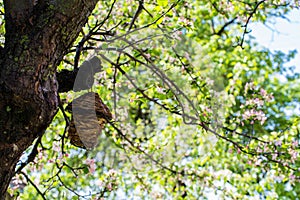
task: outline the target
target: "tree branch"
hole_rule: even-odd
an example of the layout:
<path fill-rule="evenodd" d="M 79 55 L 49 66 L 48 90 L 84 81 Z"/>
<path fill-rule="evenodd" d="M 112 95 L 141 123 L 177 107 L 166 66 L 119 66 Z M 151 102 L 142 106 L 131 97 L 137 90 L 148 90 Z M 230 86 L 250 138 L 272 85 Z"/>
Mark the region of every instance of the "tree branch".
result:
<path fill-rule="evenodd" d="M 42 193 L 35 183 L 31 180 L 27 174 L 22 171 L 19 173 L 22 174 L 29 183 L 35 188 L 38 193 L 42 198 L 44 200 L 46 200 L 44 193 Z"/>
<path fill-rule="evenodd" d="M 244 29 L 241 41 L 240 42 L 238 45 L 239 46 L 243 49 L 243 44 L 245 39 L 245 35 L 250 32 L 252 31 L 247 31 L 247 28 L 250 21 L 253 16 L 256 12 L 259 6 L 267 0 L 263 0 L 259 2 L 258 2 L 255 6 L 253 10 L 250 14 L 250 15 L 247 19 L 246 23 L 241 27 L 244 27 Z"/>
<path fill-rule="evenodd" d="M 37 149 L 39 144 L 40 144 L 42 136 L 43 135 L 39 136 L 34 145 L 32 149 L 30 154 L 28 156 L 27 160 L 21 164 L 21 166 L 16 170 L 15 174 L 20 173 L 22 169 L 30 163 L 34 161 L 35 158 L 38 153 L 38 149 Z"/>

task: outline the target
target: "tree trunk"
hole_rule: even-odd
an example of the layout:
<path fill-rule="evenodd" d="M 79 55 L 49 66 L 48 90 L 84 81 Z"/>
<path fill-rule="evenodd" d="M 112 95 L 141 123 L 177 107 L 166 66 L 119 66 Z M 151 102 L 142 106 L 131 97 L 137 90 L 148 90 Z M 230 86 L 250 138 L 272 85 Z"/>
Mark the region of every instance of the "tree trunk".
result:
<path fill-rule="evenodd" d="M 0 67 L 0 147 L 0 199 L 4 199 L 5 193 L 12 177 L 17 163 L 23 152 L 31 145 L 35 138 L 42 134 L 51 122 L 57 111 L 58 101 L 56 74 L 56 70 L 57 66 L 78 35 L 98 0 L 41 0 L 37 1 L 29 0 L 4 0 L 5 14 L 5 25 L 6 31 L 4 48 L 1 48 Z"/>

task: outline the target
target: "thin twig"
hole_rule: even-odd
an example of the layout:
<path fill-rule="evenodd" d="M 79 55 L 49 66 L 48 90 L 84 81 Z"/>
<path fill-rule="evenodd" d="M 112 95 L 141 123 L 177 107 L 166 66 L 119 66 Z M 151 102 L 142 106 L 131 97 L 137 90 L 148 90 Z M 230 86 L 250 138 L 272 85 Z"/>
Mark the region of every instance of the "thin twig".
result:
<path fill-rule="evenodd" d="M 243 24 L 244 29 L 241 41 L 239 45 L 237 46 L 239 46 L 243 49 L 244 49 L 243 44 L 245 39 L 245 35 L 250 32 L 246 30 L 248 29 L 247 28 L 250 21 L 253 16 L 256 12 L 259 6 L 267 0 L 263 0 L 259 2 L 258 2 L 252 12 L 251 12 L 249 17 L 248 17 L 246 22 L 244 26 Z"/>
<path fill-rule="evenodd" d="M 27 176 L 27 174 L 22 171 L 20 171 L 20 175 L 21 173 L 25 178 L 36 190 L 41 197 L 45 200 L 46 200 L 45 195 L 46 194 L 42 193 L 35 183 Z"/>

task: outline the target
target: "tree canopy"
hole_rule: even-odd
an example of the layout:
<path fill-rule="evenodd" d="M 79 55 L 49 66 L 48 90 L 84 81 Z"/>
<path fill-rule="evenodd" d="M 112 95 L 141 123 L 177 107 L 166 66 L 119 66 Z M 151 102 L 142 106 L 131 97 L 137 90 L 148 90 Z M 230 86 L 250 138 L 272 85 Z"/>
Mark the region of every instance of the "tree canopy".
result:
<path fill-rule="evenodd" d="M 266 26 L 276 17 L 285 18 L 290 11 L 299 7 L 299 1 L 271 0 L 247 0 L 241 1 L 219 0 L 188 1 L 182 0 L 129 0 L 97 1 L 91 14 L 69 8 L 68 3 L 79 3 L 75 1 L 65 1 L 65 5 L 49 1 L 37 1 L 33 9 L 41 9 L 46 5 L 61 7 L 53 10 L 62 13 L 56 20 L 77 14 L 89 15 L 86 25 L 78 28 L 78 35 L 65 33 L 58 41 L 62 40 L 64 44 L 48 48 L 67 49 L 56 54 L 43 54 L 44 58 L 61 57 L 61 62 L 54 63 L 55 75 L 48 73 L 47 78 L 58 81 L 58 107 L 45 132 L 37 135 L 31 146 L 24 151 L 17 164 L 7 192 L 18 199 L 205 199 L 296 199 L 300 194 L 300 174 L 299 145 L 300 129 L 298 108 L 300 97 L 299 74 L 295 72 L 295 67 L 286 64 L 297 55 L 296 50 L 285 53 L 281 51 L 272 51 L 259 45 L 251 35 L 250 23 L 261 23 Z M 85 116 L 76 117 L 74 100 L 88 93 L 97 93 L 102 100 L 103 109 L 109 109 L 113 115 L 97 116 L 97 120 L 104 119 L 107 125 L 100 127 L 101 133 L 98 137 L 90 139 L 98 145 L 88 149 L 81 134 L 82 145 L 73 146 L 68 132 L 73 122 L 77 128 L 93 122 Z M 27 38 L 14 38 L 6 32 L 8 28 L 6 7 L 1 3 L 2 16 L 1 23 L 1 43 L 3 47 L 8 40 L 19 40 L 19 45 L 27 44 Z M 43 24 L 32 22 L 37 32 L 36 40 L 45 33 L 36 26 L 46 27 L 47 23 L 52 24 L 51 17 L 38 13 L 50 21 Z M 87 101 L 82 101 L 82 107 L 95 106 Z M 72 32 L 66 21 L 66 30 L 62 27 L 56 28 Z M 87 133 L 95 131 L 88 124 Z M 7 112 L 16 108 L 5 107 Z M 72 45 L 68 38 L 74 37 Z M 84 24 L 83 16 L 79 23 Z"/>

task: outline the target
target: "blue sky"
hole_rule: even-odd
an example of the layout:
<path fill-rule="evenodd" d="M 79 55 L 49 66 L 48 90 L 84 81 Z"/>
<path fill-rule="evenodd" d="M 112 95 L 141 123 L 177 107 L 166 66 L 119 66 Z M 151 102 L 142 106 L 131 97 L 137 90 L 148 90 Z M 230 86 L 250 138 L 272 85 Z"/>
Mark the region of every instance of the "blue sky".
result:
<path fill-rule="evenodd" d="M 251 24 L 250 29 L 251 27 L 251 35 L 255 37 L 257 42 L 261 45 L 266 47 L 272 50 L 280 50 L 286 53 L 291 50 L 297 50 L 297 53 L 294 59 L 289 62 L 284 66 L 295 66 L 295 72 L 300 73 L 300 9 L 297 10 L 295 9 L 287 16 L 288 20 L 282 18 L 278 18 L 274 19 L 275 24 L 267 24 L 273 29 L 277 31 L 271 30 L 265 26 L 260 24 Z M 300 113 L 300 106 L 298 106 L 296 110 L 286 110 L 286 115 L 290 115 L 294 113 Z M 281 80 L 285 80 L 285 77 L 279 75 Z"/>
<path fill-rule="evenodd" d="M 288 64 L 296 66 L 296 71 L 300 73 L 300 10 L 294 9 L 287 17 L 290 21 L 282 18 L 278 18 L 274 19 L 275 24 L 268 24 L 268 26 L 277 31 L 271 30 L 265 26 L 260 24 L 251 24 L 250 28 L 252 31 L 250 34 L 255 37 L 258 43 L 272 50 L 280 50 L 284 52 L 291 50 L 297 49 L 297 54 L 295 58 Z"/>

